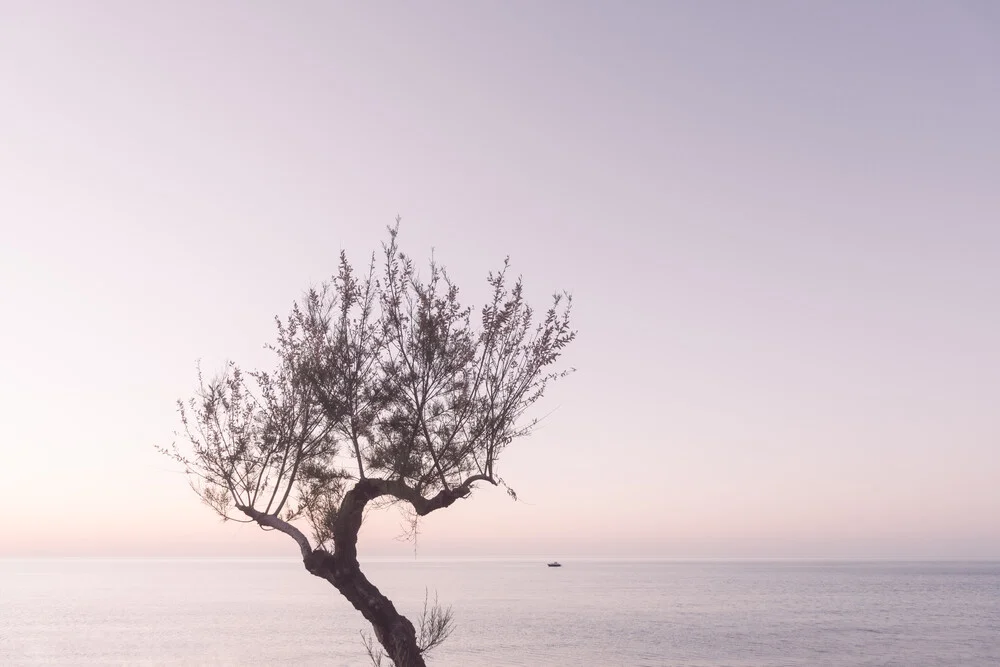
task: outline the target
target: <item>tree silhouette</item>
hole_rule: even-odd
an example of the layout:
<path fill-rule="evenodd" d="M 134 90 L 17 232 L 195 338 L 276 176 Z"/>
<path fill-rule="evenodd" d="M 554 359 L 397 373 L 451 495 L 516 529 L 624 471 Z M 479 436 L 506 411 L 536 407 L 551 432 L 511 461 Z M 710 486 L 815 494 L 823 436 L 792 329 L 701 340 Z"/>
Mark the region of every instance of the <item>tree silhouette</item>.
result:
<path fill-rule="evenodd" d="M 183 465 L 200 497 L 224 518 L 256 523 L 264 529 L 281 531 L 297 542 L 306 571 L 328 581 L 371 623 L 376 638 L 396 667 L 424 666 L 424 654 L 445 639 L 451 628 L 451 610 L 425 606 L 419 632 L 365 576 L 358 563 L 357 542 L 365 508 L 371 503 L 402 503 L 415 519 L 467 498 L 479 482 L 506 486 L 496 469 L 500 455 L 512 441 L 531 432 L 538 419 L 525 414 L 551 383 L 571 370 L 552 370 L 564 349 L 576 336 L 569 323 L 571 298 L 559 293 L 540 319 L 524 301 L 521 280 L 508 281 L 508 263 L 487 277 L 492 295 L 475 320 L 446 271 L 432 259 L 424 279 L 397 245 L 398 218 L 380 255 L 373 254 L 365 275 L 358 276 L 342 252 L 336 277 L 306 294 L 285 320 L 277 319 L 276 366 L 272 371 L 245 372 L 232 363 L 220 377 L 207 381 L 198 370 L 199 388 L 192 399 L 179 402 L 184 438 L 162 451 Z M 312 542 L 295 523 L 304 519 L 312 528 Z M 374 662 L 378 650 L 370 640 L 365 644 Z"/>

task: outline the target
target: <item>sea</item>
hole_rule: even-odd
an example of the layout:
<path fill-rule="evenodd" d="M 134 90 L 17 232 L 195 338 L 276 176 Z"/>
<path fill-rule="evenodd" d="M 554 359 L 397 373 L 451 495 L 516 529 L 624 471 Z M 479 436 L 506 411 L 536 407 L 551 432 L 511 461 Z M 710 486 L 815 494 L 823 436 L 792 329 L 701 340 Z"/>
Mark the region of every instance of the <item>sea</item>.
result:
<path fill-rule="evenodd" d="M 365 561 L 366 575 L 412 619 L 418 617 L 427 596 L 453 608 L 456 628 L 450 638 L 426 657 L 432 666 L 547 667 L 582 665 L 701 667 L 1000 667 L 1000 562 L 650 561 L 565 560 L 560 568 L 548 568 L 543 560 L 469 561 Z M 0 666 L 309 665 L 364 667 L 371 664 L 362 643 L 363 618 L 326 582 L 307 574 L 299 561 L 280 559 L 0 559 Z"/>

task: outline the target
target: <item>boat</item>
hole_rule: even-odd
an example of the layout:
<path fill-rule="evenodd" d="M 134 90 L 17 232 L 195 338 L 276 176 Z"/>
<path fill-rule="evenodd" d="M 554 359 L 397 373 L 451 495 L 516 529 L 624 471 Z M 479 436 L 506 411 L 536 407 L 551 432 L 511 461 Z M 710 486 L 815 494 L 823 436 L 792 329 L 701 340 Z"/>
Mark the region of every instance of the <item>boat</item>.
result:
<path fill-rule="evenodd" d="M 549 567 L 561 567 L 561 564 L 556 561 L 552 561 L 554 562 L 550 562 L 546 565 Z"/>

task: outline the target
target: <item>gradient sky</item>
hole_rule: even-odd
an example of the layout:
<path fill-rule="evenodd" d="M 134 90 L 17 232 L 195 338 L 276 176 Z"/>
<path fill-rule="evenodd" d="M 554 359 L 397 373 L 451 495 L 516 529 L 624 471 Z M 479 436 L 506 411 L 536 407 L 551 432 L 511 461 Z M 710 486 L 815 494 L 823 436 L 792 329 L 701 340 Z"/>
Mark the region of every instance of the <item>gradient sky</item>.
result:
<path fill-rule="evenodd" d="M 1000 557 L 1000 10 L 994 2 L 452 2 L 408 3 L 122 2 L 4 2 L 0 11 L 0 497 L 0 555 L 297 554 L 287 537 L 218 521 L 154 447 L 169 443 L 178 424 L 173 401 L 192 392 L 197 358 L 210 370 L 230 358 L 248 366 L 265 364 L 274 321 L 307 286 L 330 276 L 341 248 L 362 263 L 400 213 L 404 249 L 421 258 L 433 249 L 472 300 L 484 294 L 484 275 L 509 253 L 535 301 L 562 287 L 574 292 L 579 336 L 566 358 L 579 372 L 549 392 L 544 427 L 508 450 L 500 471 L 524 502 L 491 488 L 425 520 L 419 546 L 423 556 L 694 557 Z M 372 513 L 361 537 L 368 556 L 408 555 L 395 513 Z"/>

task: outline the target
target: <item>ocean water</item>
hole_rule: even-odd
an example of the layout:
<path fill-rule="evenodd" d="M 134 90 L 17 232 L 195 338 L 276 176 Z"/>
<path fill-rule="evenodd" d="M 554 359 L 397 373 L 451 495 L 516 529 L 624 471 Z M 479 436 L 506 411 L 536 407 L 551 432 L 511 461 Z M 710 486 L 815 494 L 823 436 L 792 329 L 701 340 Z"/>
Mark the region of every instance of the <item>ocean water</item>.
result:
<path fill-rule="evenodd" d="M 499 667 L 592 665 L 718 667 L 852 666 L 946 667 L 995 667 L 1000 665 L 1000 563 L 566 561 L 558 570 L 538 561 L 366 562 L 366 574 L 412 619 L 421 609 L 426 589 L 454 608 L 457 624 L 453 636 L 427 659 L 436 666 L 482 665 Z M 0 560 L 0 666 L 127 665 L 369 665 L 358 633 L 366 627 L 362 618 L 328 583 L 307 574 L 297 561 L 249 559 L 55 559 L 47 560 Z"/>

